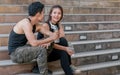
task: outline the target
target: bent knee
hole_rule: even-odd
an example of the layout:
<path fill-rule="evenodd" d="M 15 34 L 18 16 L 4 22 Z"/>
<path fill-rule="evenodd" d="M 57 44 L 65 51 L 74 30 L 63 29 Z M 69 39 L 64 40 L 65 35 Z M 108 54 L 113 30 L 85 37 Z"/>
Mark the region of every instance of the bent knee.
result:
<path fill-rule="evenodd" d="M 66 38 L 62 37 L 60 39 L 59 45 L 66 46 L 68 46 L 68 40 L 67 42 Z"/>

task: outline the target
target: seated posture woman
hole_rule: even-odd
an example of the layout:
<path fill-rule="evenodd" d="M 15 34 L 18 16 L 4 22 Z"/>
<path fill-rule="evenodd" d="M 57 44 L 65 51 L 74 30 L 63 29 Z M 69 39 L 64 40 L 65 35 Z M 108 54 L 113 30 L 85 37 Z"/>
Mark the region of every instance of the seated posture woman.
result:
<path fill-rule="evenodd" d="M 76 69 L 78 68 L 73 67 L 72 63 L 71 62 L 71 55 L 74 53 L 73 50 L 70 49 L 70 47 L 68 47 L 68 43 L 64 36 L 65 36 L 64 30 L 61 24 L 60 23 L 60 22 L 63 17 L 63 8 L 59 5 L 54 5 L 51 9 L 48 16 L 48 19 L 44 25 L 43 23 L 43 27 L 52 32 L 56 31 L 57 30 L 59 34 L 57 35 L 59 35 L 58 40 L 55 41 L 51 44 L 53 44 L 53 48 L 52 51 L 48 51 L 48 62 L 54 61 L 60 59 L 61 66 L 63 70 L 65 73 L 65 75 L 73 75 L 75 73 L 80 73 L 80 70 Z M 37 37 L 38 39 L 42 39 L 44 36 L 44 35 L 40 33 L 39 32 Z"/>

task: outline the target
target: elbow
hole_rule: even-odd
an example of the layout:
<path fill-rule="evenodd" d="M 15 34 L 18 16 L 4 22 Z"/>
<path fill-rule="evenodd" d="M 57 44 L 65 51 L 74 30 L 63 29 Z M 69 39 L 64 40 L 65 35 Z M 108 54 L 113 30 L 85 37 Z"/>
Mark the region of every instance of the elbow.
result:
<path fill-rule="evenodd" d="M 30 44 L 32 46 L 38 46 L 37 42 L 31 41 Z"/>
<path fill-rule="evenodd" d="M 58 37 L 60 38 L 65 37 L 65 35 L 61 35 L 61 36 Z"/>

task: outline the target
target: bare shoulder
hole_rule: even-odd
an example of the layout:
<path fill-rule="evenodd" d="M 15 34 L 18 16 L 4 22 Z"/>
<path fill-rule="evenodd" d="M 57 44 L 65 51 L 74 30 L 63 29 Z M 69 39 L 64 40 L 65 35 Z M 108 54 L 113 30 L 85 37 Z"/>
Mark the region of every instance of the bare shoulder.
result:
<path fill-rule="evenodd" d="M 28 19 L 24 18 L 26 19 L 21 20 L 18 24 L 21 25 L 23 30 L 25 31 L 30 30 L 31 31 L 32 30 L 32 26 Z"/>
<path fill-rule="evenodd" d="M 49 29 L 49 27 L 47 23 L 43 23 L 42 26 L 43 28 L 48 29 Z"/>
<path fill-rule="evenodd" d="M 23 34 L 25 31 L 26 30 L 30 29 L 32 27 L 28 24 L 31 24 L 25 19 L 24 19 L 20 21 L 14 26 L 14 31 L 17 33 Z"/>
<path fill-rule="evenodd" d="M 25 18 L 25 19 L 22 20 L 18 23 L 23 26 L 29 26 L 27 27 L 31 26 L 29 20 Z"/>

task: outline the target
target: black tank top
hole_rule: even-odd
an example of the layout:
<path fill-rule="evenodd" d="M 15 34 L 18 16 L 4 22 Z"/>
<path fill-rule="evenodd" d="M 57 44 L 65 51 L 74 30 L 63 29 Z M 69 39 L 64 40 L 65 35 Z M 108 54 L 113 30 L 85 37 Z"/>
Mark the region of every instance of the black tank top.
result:
<path fill-rule="evenodd" d="M 15 51 L 15 49 L 19 47 L 24 46 L 27 42 L 28 41 L 25 35 L 26 34 L 18 34 L 13 31 L 13 28 L 11 32 L 10 32 L 8 46 L 9 54 L 10 54 Z M 33 28 L 32 32 L 33 30 L 33 33 L 35 33 L 36 27 L 36 25 L 34 25 Z M 28 18 L 28 19 L 30 22 L 32 21 Z"/>
<path fill-rule="evenodd" d="M 41 39 L 45 37 L 44 36 L 43 34 L 39 32 L 37 36 L 37 39 Z M 51 32 L 54 32 L 54 29 L 52 29 L 50 22 L 46 22 L 48 25 Z M 59 29 L 59 24 L 56 24 L 56 25 L 59 31 L 60 27 Z"/>

